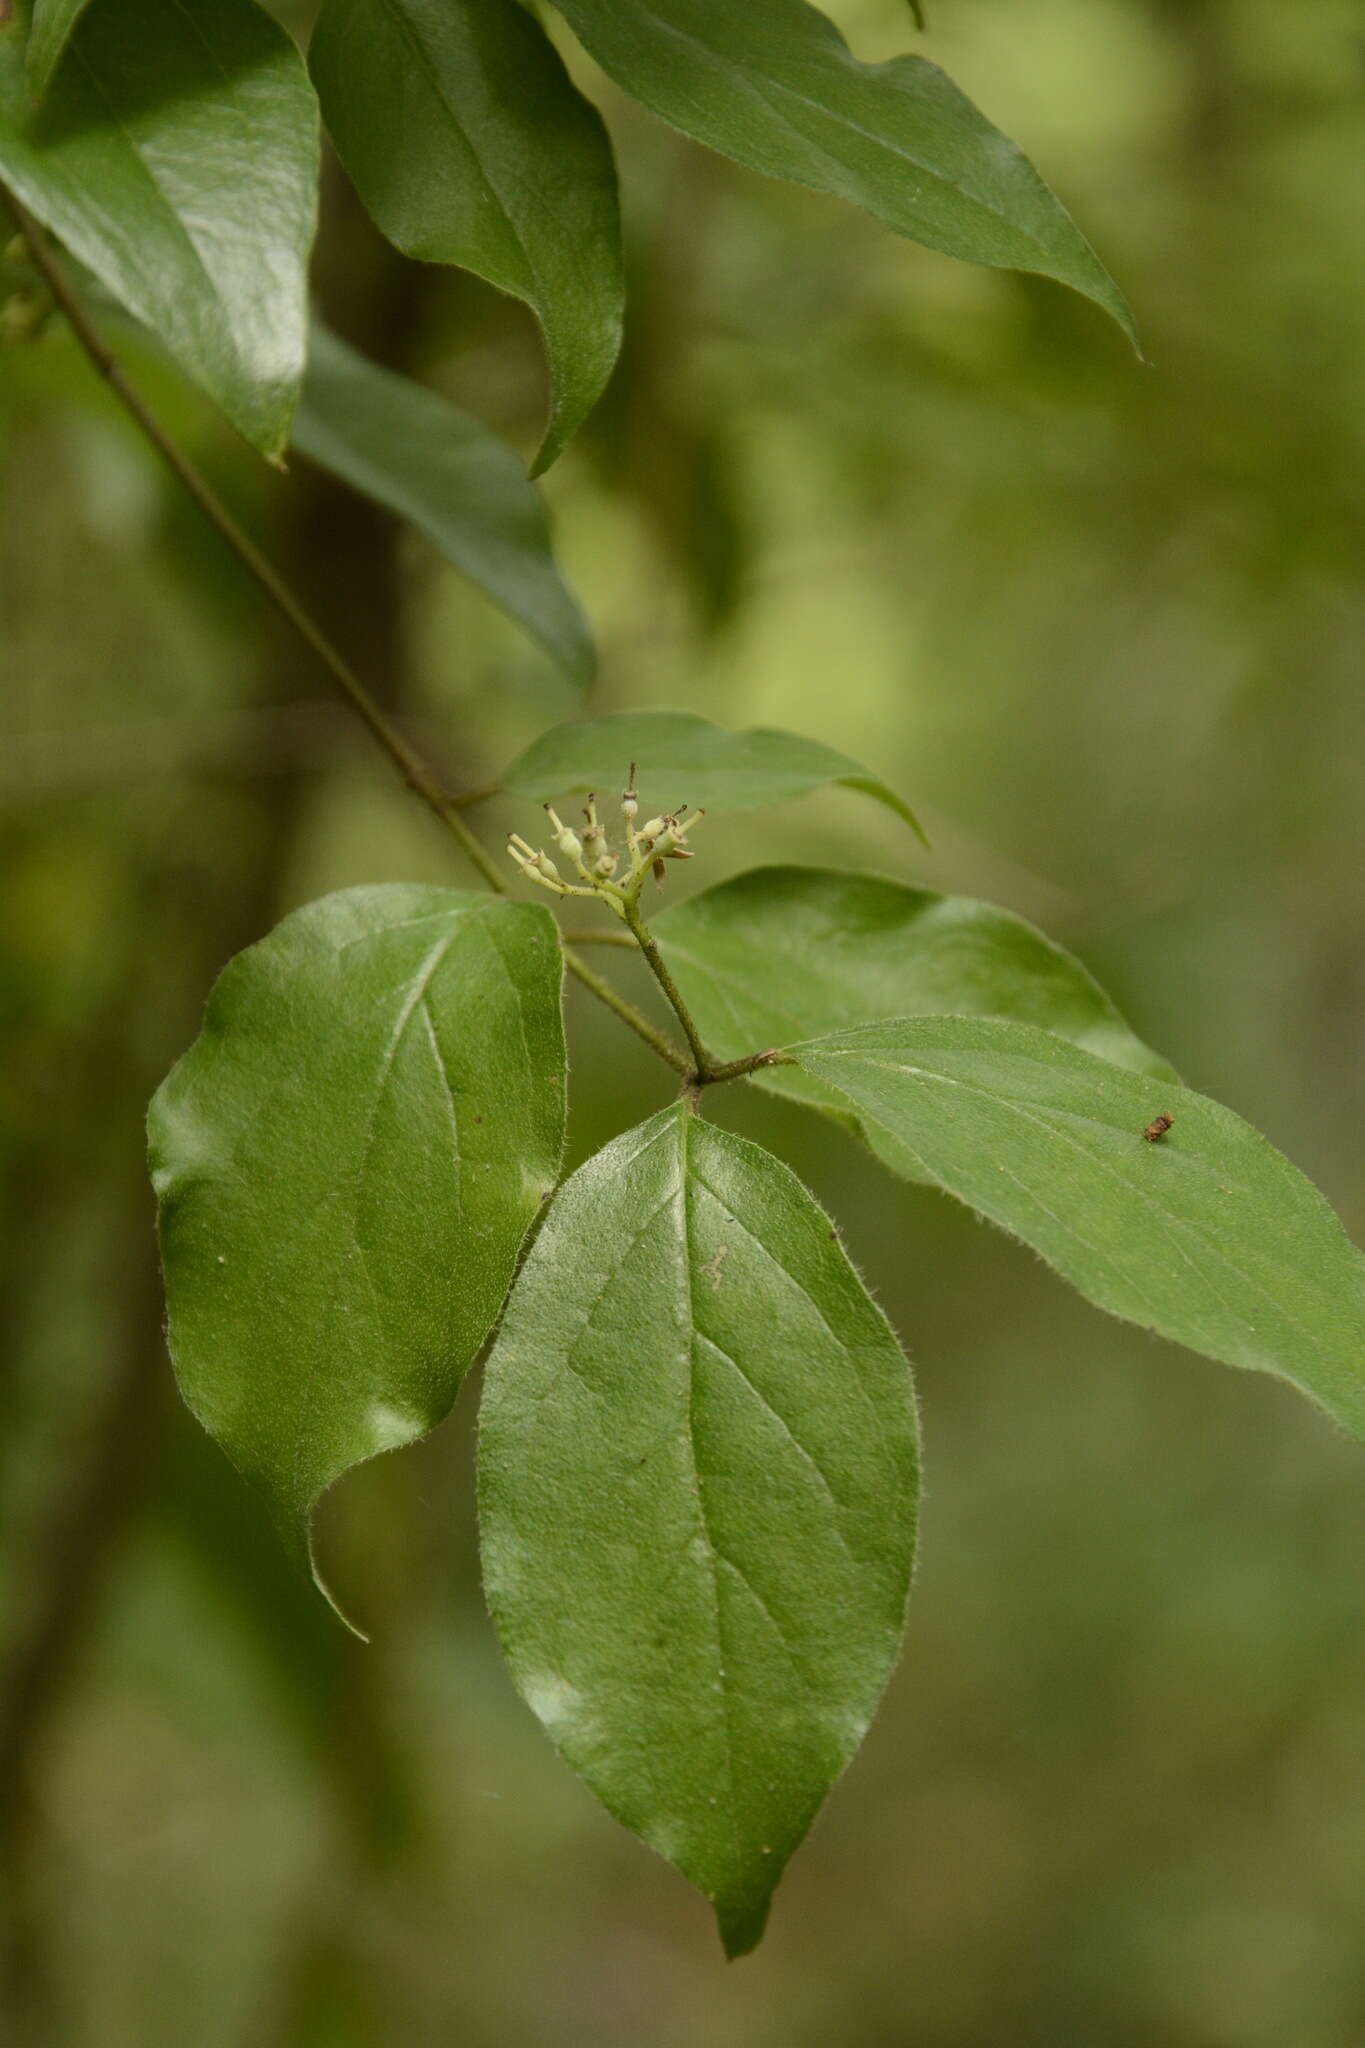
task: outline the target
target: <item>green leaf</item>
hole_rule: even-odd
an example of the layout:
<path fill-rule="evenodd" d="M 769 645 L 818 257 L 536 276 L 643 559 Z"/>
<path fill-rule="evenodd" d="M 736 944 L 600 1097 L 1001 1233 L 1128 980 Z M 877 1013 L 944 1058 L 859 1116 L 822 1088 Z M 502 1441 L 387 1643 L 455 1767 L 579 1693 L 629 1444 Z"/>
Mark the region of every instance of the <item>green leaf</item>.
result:
<path fill-rule="evenodd" d="M 187 1405 L 267 1501 L 290 1552 L 312 1565 L 310 1514 L 321 1492 L 358 1461 L 414 1440 L 442 1419 L 502 1304 L 525 1232 L 555 1182 L 565 1118 L 560 952 L 549 912 L 447 889 L 398 885 L 347 890 L 302 908 L 228 966 L 212 992 L 202 1033 L 159 1090 L 150 1111 L 151 1163 L 159 1200 L 172 1358 Z"/>
<path fill-rule="evenodd" d="M 29 89 L 35 99 L 41 98 L 47 91 L 61 61 L 74 27 L 89 0 L 33 0 L 32 15 L 26 54 L 26 64 Z"/>
<path fill-rule="evenodd" d="M 731 733 L 690 714 L 647 709 L 557 726 L 537 739 L 502 776 L 503 789 L 537 801 L 579 791 L 615 792 L 624 788 L 631 761 L 637 762 L 644 806 L 673 809 L 679 801 L 714 812 L 738 811 L 773 804 L 833 783 L 863 791 L 889 807 L 924 838 L 912 811 L 891 789 L 850 758 L 813 740 L 779 730 L 752 729 Z"/>
<path fill-rule="evenodd" d="M 1224 1362 L 1277 1374 L 1307 1393 L 1356 1438 L 1365 1439 L 1365 1262 L 1322 1197 L 1265 1139 L 1224 1107 L 1172 1084 L 1133 1074 L 1024 1024 L 941 1017 L 887 1022 L 822 1038 L 794 1049 L 802 1069 L 839 1090 L 866 1127 L 877 1127 L 910 1152 L 926 1175 L 1035 1249 L 1085 1296 L 1106 1310 Z M 1159 1142 L 1144 1142 L 1144 1130 L 1164 1111 L 1175 1122 Z"/>
<path fill-rule="evenodd" d="M 249 0 L 96 0 L 78 23 L 44 109 L 35 114 L 29 101 L 19 16 L 0 36 L 0 177 L 128 311 L 147 324 L 251 441 L 271 456 L 282 451 L 302 378 L 306 349 L 306 264 L 314 230 L 318 160 L 317 109 L 300 56 L 285 32 Z"/>
<path fill-rule="evenodd" d="M 561 59 L 533 16 L 516 0 L 326 0 L 310 49 L 310 63 L 330 133 L 367 209 L 393 244 L 410 256 L 469 269 L 530 306 L 541 326 L 552 373 L 552 416 L 533 474 L 552 462 L 601 396 L 620 348 L 624 287 L 615 171 L 610 144 L 599 115 L 572 85 Z"/>
<path fill-rule="evenodd" d="M 481 1526 L 487 1595 L 517 1686 L 565 1756 L 614 1814 L 678 1867 L 713 1903 L 728 1953 L 738 1956 L 758 1943 L 779 1874 L 865 1732 L 897 1655 L 913 1554 L 918 1475 L 916 1418 L 908 1370 L 894 1335 L 853 1271 L 826 1217 L 786 1167 L 753 1144 L 695 1119 L 679 1104 L 607 1146 L 561 1189 L 516 1284 L 487 1371 L 480 1435 Z"/>
<path fill-rule="evenodd" d="M 771 867 L 749 871 L 670 908 L 653 921 L 653 931 L 709 1048 L 722 1060 L 888 1017 L 953 1014 L 1001 1017 L 1038 1026 L 1136 1072 L 1173 1080 L 1171 1067 L 1136 1038 L 1084 966 L 1020 917 L 973 899 L 939 896 L 877 875 L 799 867 Z M 775 1067 L 754 1073 L 756 1084 L 836 1112 L 848 1122 L 848 1101 L 799 1067 Z M 919 1179 L 916 1161 L 886 1131 L 873 1124 L 861 1133 L 894 1170 Z"/>
<path fill-rule="evenodd" d="M 302 403 L 294 423 L 293 444 L 301 453 L 417 526 L 445 556 L 544 647 L 573 681 L 586 682 L 594 669 L 594 649 L 586 622 L 555 567 L 544 504 L 511 449 L 440 395 L 367 361 L 324 328 L 314 325 Z"/>
<path fill-rule="evenodd" d="M 1039 273 L 1064 283 L 1101 305 L 1137 345 L 1130 310 L 1083 235 L 1017 147 L 997 130 L 934 64 L 910 54 L 876 66 L 856 62 L 835 25 L 801 0 L 562 0 L 555 3 L 593 57 L 619 86 L 676 128 L 754 170 L 851 201 L 911 240 L 972 262 Z"/>

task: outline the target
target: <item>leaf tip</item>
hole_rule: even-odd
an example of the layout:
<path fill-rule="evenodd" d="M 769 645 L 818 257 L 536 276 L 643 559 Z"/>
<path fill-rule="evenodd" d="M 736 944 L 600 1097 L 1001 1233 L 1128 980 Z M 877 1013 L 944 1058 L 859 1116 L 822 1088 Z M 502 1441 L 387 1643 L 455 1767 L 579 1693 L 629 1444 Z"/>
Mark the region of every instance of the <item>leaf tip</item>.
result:
<path fill-rule="evenodd" d="M 367 1647 L 372 1638 L 345 1611 L 323 1576 L 317 1558 L 311 1516 L 304 1525 L 302 1547 L 306 1569 L 315 1587 L 341 1624 L 352 1637 Z M 289 1548 L 297 1554 L 300 1547 L 297 1538 L 289 1543 Z"/>
<path fill-rule="evenodd" d="M 715 1898 L 711 1900 L 722 1945 L 728 1962 L 738 1961 L 754 1952 L 760 1943 L 766 1930 L 771 1902 L 771 1890 L 756 1899 L 752 1894 L 730 1900 Z"/>
<path fill-rule="evenodd" d="M 542 443 L 528 467 L 529 481 L 536 482 L 552 467 L 564 451 L 568 438 L 552 420 L 546 430 Z"/>

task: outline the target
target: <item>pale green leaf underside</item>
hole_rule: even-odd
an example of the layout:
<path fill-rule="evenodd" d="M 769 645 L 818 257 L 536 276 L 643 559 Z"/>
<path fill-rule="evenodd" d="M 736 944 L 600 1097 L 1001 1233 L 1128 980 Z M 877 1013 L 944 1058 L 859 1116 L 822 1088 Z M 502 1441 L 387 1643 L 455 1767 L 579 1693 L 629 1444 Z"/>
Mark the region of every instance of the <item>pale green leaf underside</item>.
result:
<path fill-rule="evenodd" d="M 892 1021 L 826 1037 L 793 1049 L 804 1070 L 839 1090 L 865 1126 L 877 1125 L 916 1158 L 923 1173 L 1031 1246 L 1096 1305 L 1218 1360 L 1283 1376 L 1321 1405 L 1353 1436 L 1365 1439 L 1365 1262 L 1322 1197 L 1268 1142 L 1228 1109 L 1169 1082 L 1130 1073 L 1028 1025 L 932 1017 Z M 1160 1142 L 1145 1142 L 1144 1129 L 1164 1111 L 1175 1123 Z"/>
<path fill-rule="evenodd" d="M 301 58 L 285 32 L 251 0 L 121 0 L 91 7 L 77 23 L 45 104 L 34 111 L 25 70 L 21 14 L 0 35 L 0 177 L 128 311 L 144 322 L 253 443 L 272 456 L 284 448 L 306 354 L 306 266 L 314 230 L 318 158 L 318 112 Z"/>
<path fill-rule="evenodd" d="M 1015 145 L 995 128 L 935 65 L 910 54 L 876 66 L 855 61 L 836 26 L 802 0 L 556 0 L 557 6 L 596 61 L 621 88 L 678 129 L 752 169 L 850 201 L 916 242 L 972 262 L 1038 273 L 1058 280 L 1095 301 L 1135 339 L 1127 304 L 1071 218 Z"/>
<path fill-rule="evenodd" d="M 770 867 L 749 871 L 668 909 L 654 921 L 654 933 L 710 1050 L 722 1059 L 889 1017 L 951 1014 L 1001 1017 L 1038 1026 L 1136 1072 L 1173 1080 L 1173 1069 L 1130 1031 L 1117 1010 L 1082 964 L 1021 918 L 974 899 L 940 896 L 878 875 L 799 867 Z M 755 1072 L 756 1084 L 813 1104 L 850 1121 L 847 1099 L 800 1068 L 785 1066 Z M 920 1179 L 917 1161 L 884 1127 L 863 1125 L 862 1136 L 897 1172 Z"/>
<path fill-rule="evenodd" d="M 894 1335 L 858 1280 L 823 1213 L 785 1167 L 753 1144 L 700 1122 L 678 1105 L 607 1146 L 560 1190 L 518 1280 L 488 1365 L 480 1435 L 480 1500 L 485 1579 L 492 1612 L 517 1685 L 559 1748 L 615 1815 L 670 1860 L 713 1902 L 728 1952 L 742 1954 L 760 1939 L 776 1879 L 865 1731 L 897 1654 L 913 1552 L 918 1469 L 916 1420 L 908 1371 Z"/>
<path fill-rule="evenodd" d="M 213 990 L 201 1035 L 158 1091 L 150 1112 L 150 1154 L 159 1202 L 172 1357 L 186 1403 L 242 1472 L 264 1493 L 285 1541 L 300 1560 L 311 1561 L 309 1518 L 321 1491 L 357 1462 L 420 1437 L 446 1414 L 503 1301 L 524 1234 L 556 1179 L 563 1130 L 564 1076 L 560 956 L 552 919 L 545 910 L 439 888 L 393 885 L 348 890 L 305 907 L 229 965 Z"/>
<path fill-rule="evenodd" d="M 32 17 L 26 53 L 26 65 L 30 91 L 35 98 L 41 98 L 48 89 L 59 65 L 74 27 L 89 0 L 33 0 Z"/>
<path fill-rule="evenodd" d="M 410 522 L 548 652 L 573 682 L 584 683 L 593 672 L 594 652 L 588 626 L 555 567 L 544 503 L 510 448 L 439 394 L 379 368 L 316 323 L 312 330 L 307 377 L 293 432 L 293 444 L 301 453 Z"/>
<path fill-rule="evenodd" d="M 616 362 L 622 331 L 624 284 L 615 171 L 610 144 L 598 112 L 575 90 L 559 56 L 530 12 L 514 0 L 326 0 L 310 49 L 310 64 L 330 133 L 363 200 L 382 232 L 407 255 L 471 270 L 531 307 L 543 332 L 552 378 L 552 413 L 535 471 L 548 467 L 599 398 Z"/>
<path fill-rule="evenodd" d="M 540 801 L 591 789 L 613 806 L 635 761 L 644 812 L 671 810 L 682 803 L 720 814 L 771 805 L 833 783 L 857 789 L 888 806 L 923 838 L 912 811 L 892 790 L 852 759 L 818 742 L 785 731 L 758 729 L 729 732 L 691 714 L 647 709 L 557 726 L 536 740 L 505 772 L 501 784 L 509 793 Z"/>

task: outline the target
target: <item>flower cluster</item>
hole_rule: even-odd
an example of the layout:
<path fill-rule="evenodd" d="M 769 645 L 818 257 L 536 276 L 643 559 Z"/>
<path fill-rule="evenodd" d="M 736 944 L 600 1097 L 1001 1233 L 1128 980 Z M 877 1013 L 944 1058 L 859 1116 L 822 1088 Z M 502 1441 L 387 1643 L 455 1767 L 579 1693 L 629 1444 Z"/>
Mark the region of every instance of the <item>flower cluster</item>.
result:
<path fill-rule="evenodd" d="M 700 809 L 684 820 L 685 806 L 637 825 L 639 801 L 635 786 L 637 770 L 632 762 L 628 785 L 621 798 L 624 850 L 613 849 L 598 818 L 595 794 L 589 794 L 583 813 L 585 824 L 581 833 L 564 824 L 551 804 L 544 805 L 558 850 L 580 880 L 566 881 L 553 858 L 515 833 L 509 834 L 508 851 L 527 879 L 561 896 L 591 896 L 606 901 L 624 920 L 637 901 L 646 876 L 651 872 L 661 885 L 666 875 L 666 861 L 692 859 L 686 837 L 705 814 Z"/>

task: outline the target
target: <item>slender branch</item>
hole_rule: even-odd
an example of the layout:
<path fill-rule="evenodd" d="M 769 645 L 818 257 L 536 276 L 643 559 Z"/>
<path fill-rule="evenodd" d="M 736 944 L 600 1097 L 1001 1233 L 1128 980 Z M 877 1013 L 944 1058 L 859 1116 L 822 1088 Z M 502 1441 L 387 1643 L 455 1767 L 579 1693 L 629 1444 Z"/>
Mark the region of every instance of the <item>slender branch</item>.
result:
<path fill-rule="evenodd" d="M 433 772 L 385 712 L 343 656 L 195 466 L 165 431 L 100 335 L 49 248 L 42 231 L 8 189 L 3 192 L 29 256 L 89 360 L 217 532 L 330 675 L 409 786 L 445 824 L 491 889 L 504 894 L 507 886 L 500 870 L 460 817 L 457 804 L 443 791 Z"/>
<path fill-rule="evenodd" d="M 714 1067 L 690 1013 L 653 937 L 640 914 L 634 895 L 625 897 L 623 914 L 628 927 L 680 1022 L 692 1053 L 697 1081 L 704 1086 L 713 1077 Z"/>
<path fill-rule="evenodd" d="M 637 942 L 629 933 L 611 929 L 578 928 L 564 931 L 562 937 L 568 945 L 601 945 L 636 950 Z"/>
<path fill-rule="evenodd" d="M 491 890 L 505 895 L 509 885 L 498 865 L 467 825 L 460 810 L 494 792 L 490 788 L 455 797 L 443 789 L 434 771 L 391 720 L 336 646 L 225 505 L 204 476 L 166 432 L 99 333 L 48 246 L 42 230 L 8 189 L 0 184 L 0 195 L 9 207 L 30 258 L 87 357 L 141 431 L 240 562 L 319 661 L 410 788 L 440 820 Z M 564 945 L 564 959 L 569 971 L 677 1072 L 687 1070 L 687 1058 L 638 1010 Z"/>
<path fill-rule="evenodd" d="M 568 971 L 633 1029 L 648 1045 L 678 1073 L 687 1074 L 690 1070 L 690 1060 L 671 1040 L 570 949 L 564 947 L 564 959 Z"/>

